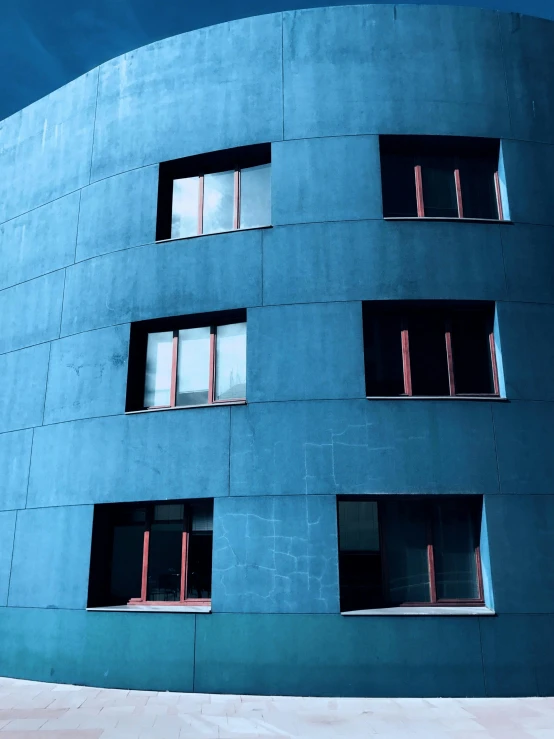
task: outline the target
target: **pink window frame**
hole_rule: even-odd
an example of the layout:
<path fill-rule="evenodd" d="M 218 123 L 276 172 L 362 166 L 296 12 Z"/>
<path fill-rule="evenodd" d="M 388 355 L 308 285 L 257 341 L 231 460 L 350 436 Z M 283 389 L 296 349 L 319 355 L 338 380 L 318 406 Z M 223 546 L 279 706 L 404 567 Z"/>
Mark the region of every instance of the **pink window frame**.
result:
<path fill-rule="evenodd" d="M 407 601 L 394 604 L 399 607 L 408 607 L 415 606 L 422 607 L 445 606 L 485 606 L 480 543 L 476 544 L 474 551 L 476 566 L 476 573 L 478 597 L 470 599 L 438 599 L 436 591 L 436 578 L 434 548 L 432 525 L 432 516 L 428 516 L 427 527 L 427 563 L 429 578 L 430 601 L 425 602 L 413 601 Z M 386 587 L 388 580 L 388 572 L 386 556 L 386 547 L 382 547 L 380 551 L 381 557 L 381 568 L 383 579 L 383 586 Z M 378 519 L 379 541 L 384 542 L 384 534 L 381 515 L 379 508 L 380 502 L 376 500 L 378 508 Z"/>
<path fill-rule="evenodd" d="M 216 386 L 216 370 L 217 331 L 218 325 L 210 326 L 210 351 L 209 364 L 208 387 L 208 399 L 206 405 L 231 404 L 243 404 L 247 398 L 237 398 L 218 400 L 215 398 Z M 179 329 L 173 330 L 172 351 L 171 377 L 170 388 L 170 404 L 161 406 L 147 406 L 144 410 L 156 410 L 165 408 L 188 407 L 190 406 L 177 406 L 176 402 L 177 378 Z"/>
<path fill-rule="evenodd" d="M 233 169 L 234 189 L 233 214 L 233 228 L 230 230 L 240 230 L 240 215 L 241 199 L 240 195 L 241 187 L 241 169 Z M 198 175 L 198 206 L 197 235 L 204 235 L 203 224 L 204 226 L 204 181 L 205 175 Z"/>
<path fill-rule="evenodd" d="M 424 195 L 422 175 L 422 168 L 420 164 L 414 165 L 414 172 L 416 193 L 417 215 L 418 218 L 433 218 L 425 215 Z M 455 167 L 453 174 L 455 183 L 458 218 L 462 220 L 467 220 L 464 216 L 463 201 L 461 181 L 459 168 Z M 494 174 L 494 181 L 498 219 L 491 219 L 503 221 L 504 219 L 502 200 L 498 169 Z M 439 220 L 444 220 L 444 218 L 439 218 Z"/>
<path fill-rule="evenodd" d="M 178 601 L 156 601 L 147 599 L 148 581 L 149 548 L 150 530 L 150 522 L 148 522 L 143 537 L 143 550 L 141 584 L 141 596 L 138 598 L 132 598 L 128 601 L 128 605 L 152 605 L 175 606 L 191 605 L 200 606 L 211 606 L 211 598 L 206 599 L 198 598 L 187 598 L 188 557 L 190 516 L 186 513 L 183 524 L 181 558 L 180 591 L 180 597 Z"/>
<path fill-rule="evenodd" d="M 449 397 L 500 397 L 498 373 L 494 335 L 494 329 L 490 330 L 488 335 L 493 387 L 493 393 L 456 393 L 455 384 L 455 368 L 452 349 L 451 324 L 451 319 L 446 317 L 444 322 L 445 332 L 445 347 L 449 384 Z M 404 386 L 404 396 L 413 396 L 409 342 L 409 318 L 403 318 L 401 324 L 401 338 Z"/>

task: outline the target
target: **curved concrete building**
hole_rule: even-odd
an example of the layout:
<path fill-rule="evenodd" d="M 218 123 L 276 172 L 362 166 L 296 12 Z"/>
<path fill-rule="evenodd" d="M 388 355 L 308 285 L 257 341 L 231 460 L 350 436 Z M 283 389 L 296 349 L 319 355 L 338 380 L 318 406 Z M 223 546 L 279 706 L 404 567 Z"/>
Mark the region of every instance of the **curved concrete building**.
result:
<path fill-rule="evenodd" d="M 359 5 L 254 17 L 173 37 L 108 62 L 0 123 L 0 675 L 123 688 L 209 692 L 362 696 L 474 696 L 541 695 L 554 693 L 554 188 L 554 23 L 533 18 L 458 7 Z"/>

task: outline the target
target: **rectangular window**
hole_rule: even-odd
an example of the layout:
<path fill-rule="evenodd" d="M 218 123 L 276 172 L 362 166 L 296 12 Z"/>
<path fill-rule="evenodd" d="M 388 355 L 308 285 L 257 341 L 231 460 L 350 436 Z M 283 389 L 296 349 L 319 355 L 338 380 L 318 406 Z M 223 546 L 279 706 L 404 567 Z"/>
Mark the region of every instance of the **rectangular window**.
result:
<path fill-rule="evenodd" d="M 244 402 L 246 398 L 246 311 L 229 311 L 224 313 L 140 322 L 132 325 L 126 411 L 193 406 L 234 402 Z"/>
<path fill-rule="evenodd" d="M 500 147 L 498 140 L 441 136 L 380 136 L 383 205 L 384 218 L 418 218 L 504 220 L 498 171 Z"/>
<path fill-rule="evenodd" d="M 158 203 L 157 240 L 174 239 L 268 226 L 271 222 L 271 149 L 269 144 L 242 147 L 189 157 L 160 164 Z"/>
<path fill-rule="evenodd" d="M 482 508 L 481 496 L 466 496 L 411 498 L 390 496 L 382 499 L 338 499 L 340 593 L 341 611 L 346 611 L 404 605 L 480 605 L 484 603 L 479 545 Z"/>
<path fill-rule="evenodd" d="M 141 604 L 209 605 L 211 596 L 212 544 L 213 534 L 213 500 L 198 500 L 152 503 L 95 505 L 89 591 L 89 607 L 101 607 L 114 605 Z"/>
<path fill-rule="evenodd" d="M 365 369 L 366 373 L 366 395 L 371 397 L 406 396 L 499 396 L 499 389 L 494 336 L 494 304 L 480 304 L 462 305 L 438 301 L 424 305 L 420 301 L 390 303 L 381 301 L 364 302 L 363 313 Z"/>

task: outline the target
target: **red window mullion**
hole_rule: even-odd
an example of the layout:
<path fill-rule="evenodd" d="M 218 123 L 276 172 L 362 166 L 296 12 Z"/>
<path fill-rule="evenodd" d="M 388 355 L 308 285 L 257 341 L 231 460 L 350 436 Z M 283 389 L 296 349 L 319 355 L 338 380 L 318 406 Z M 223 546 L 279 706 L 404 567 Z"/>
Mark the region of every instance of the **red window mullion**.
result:
<path fill-rule="evenodd" d="M 491 361 L 491 368 L 492 372 L 494 393 L 497 395 L 500 395 L 499 388 L 498 369 L 497 364 L 495 344 L 494 337 L 494 331 L 489 332 L 489 341 Z"/>
<path fill-rule="evenodd" d="M 234 218 L 233 229 L 240 229 L 240 174 L 239 170 L 235 170 L 234 175 Z"/>
<path fill-rule="evenodd" d="M 209 371 L 208 394 L 208 403 L 214 403 L 215 397 L 215 362 L 216 340 L 216 328 L 212 326 L 210 330 L 210 352 Z"/>
<path fill-rule="evenodd" d="M 410 365 L 409 340 L 409 335 L 407 326 L 403 323 L 401 332 L 402 352 L 404 383 L 404 391 L 407 396 L 412 396 L 411 366 Z"/>
<path fill-rule="evenodd" d="M 464 218 L 463 208 L 462 195 L 460 175 L 460 171 L 457 167 L 454 171 L 454 175 L 455 183 L 457 204 L 458 212 L 458 216 L 460 219 Z"/>
<path fill-rule="evenodd" d="M 496 196 L 497 202 L 498 214 L 499 220 L 504 220 L 503 208 L 502 201 L 500 185 L 499 174 L 497 170 L 494 174 L 494 179 Z"/>
<path fill-rule="evenodd" d="M 417 211 L 418 217 L 425 218 L 424 200 L 423 196 L 422 173 L 421 165 L 416 165 L 414 169 L 415 173 L 416 198 L 417 202 Z"/>
<path fill-rule="evenodd" d="M 204 176 L 200 174 L 199 179 L 199 187 L 198 210 L 198 235 L 201 235 L 203 232 L 203 215 L 204 193 Z"/>
<path fill-rule="evenodd" d="M 428 564 L 430 591 L 430 598 L 432 605 L 437 603 L 435 572 L 433 540 L 433 528 L 432 517 L 430 516 L 428 520 L 428 543 L 427 548 Z"/>
<path fill-rule="evenodd" d="M 170 407 L 176 407 L 176 396 L 177 374 L 178 339 L 178 331 L 173 331 L 172 352 L 171 382 L 170 387 Z"/>
<path fill-rule="evenodd" d="M 188 532 L 183 530 L 182 537 L 182 551 L 181 566 L 180 589 L 180 601 L 183 602 L 186 600 L 187 588 L 187 576 L 188 554 Z"/>
<path fill-rule="evenodd" d="M 140 601 L 146 601 L 147 597 L 147 583 L 148 567 L 149 545 L 149 530 L 144 531 L 143 546 L 143 558 L 142 567 L 141 590 L 141 594 Z"/>
<path fill-rule="evenodd" d="M 445 328 L 445 337 L 449 384 L 449 391 L 451 396 L 456 395 L 455 389 L 454 368 L 451 333 L 451 324 L 447 320 Z"/>

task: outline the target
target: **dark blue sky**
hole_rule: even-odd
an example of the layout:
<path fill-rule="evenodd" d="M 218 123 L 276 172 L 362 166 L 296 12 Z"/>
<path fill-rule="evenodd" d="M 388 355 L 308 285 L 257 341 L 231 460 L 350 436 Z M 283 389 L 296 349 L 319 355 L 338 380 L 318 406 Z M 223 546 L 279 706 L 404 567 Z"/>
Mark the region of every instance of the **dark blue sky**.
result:
<path fill-rule="evenodd" d="M 159 39 L 199 27 L 247 16 L 284 10 L 329 5 L 354 4 L 337 0 L 74 0 L 0 0 L 0 120 L 99 64 L 122 53 Z M 428 4 L 450 4 L 485 7 L 526 13 L 554 19 L 554 0 L 427 0 Z"/>

